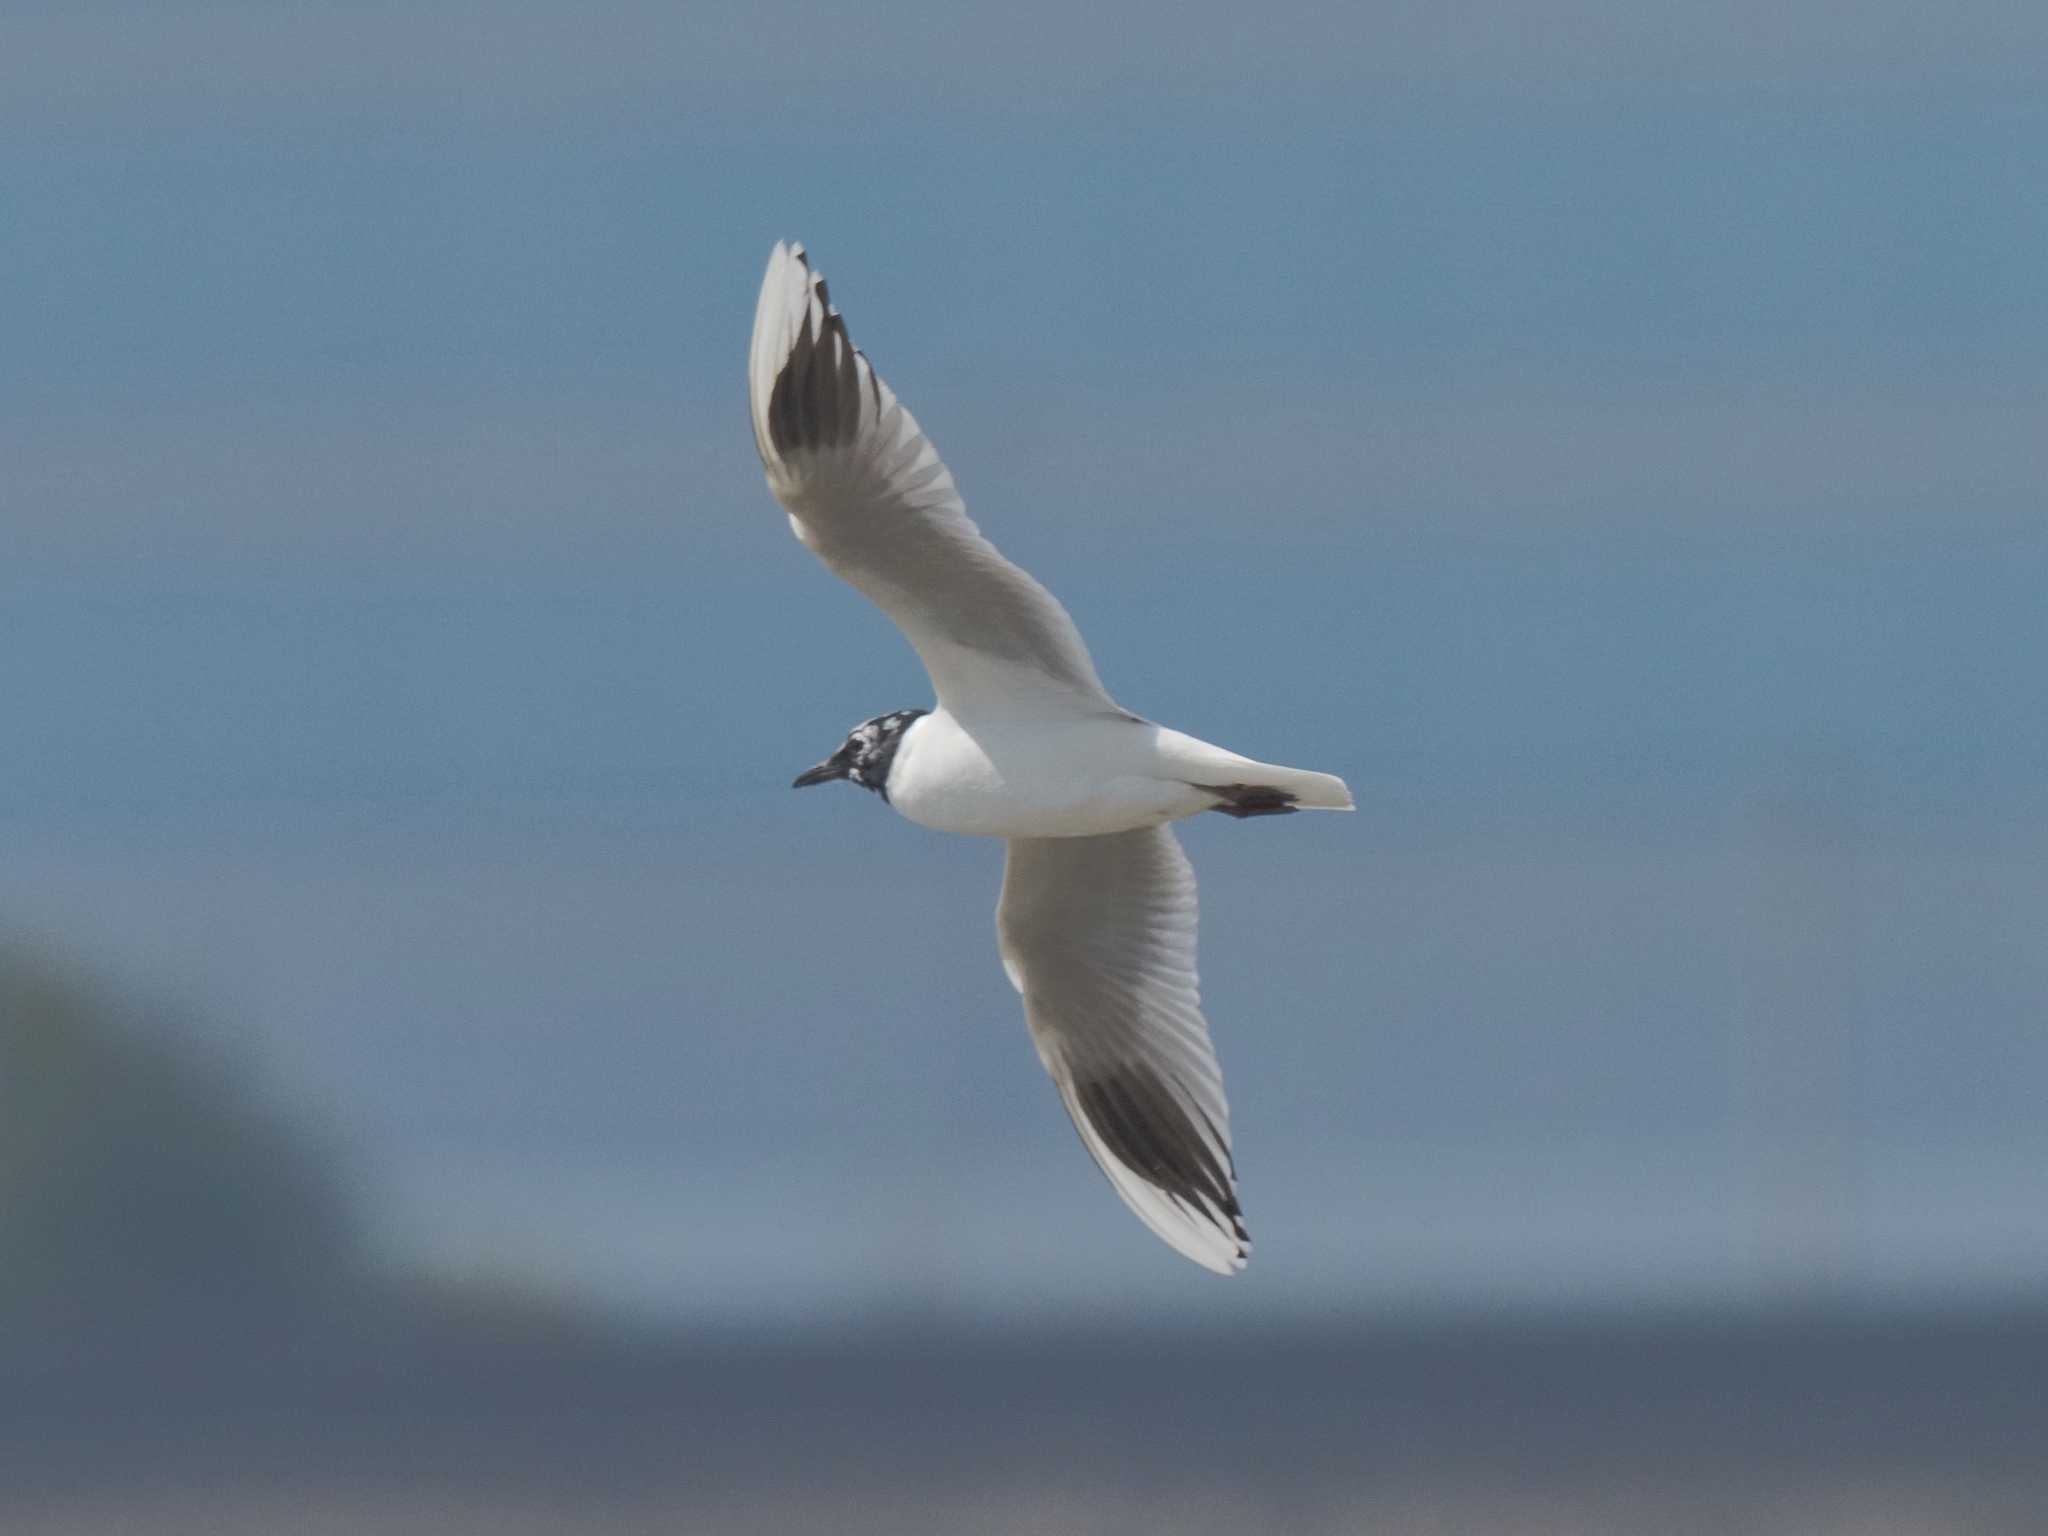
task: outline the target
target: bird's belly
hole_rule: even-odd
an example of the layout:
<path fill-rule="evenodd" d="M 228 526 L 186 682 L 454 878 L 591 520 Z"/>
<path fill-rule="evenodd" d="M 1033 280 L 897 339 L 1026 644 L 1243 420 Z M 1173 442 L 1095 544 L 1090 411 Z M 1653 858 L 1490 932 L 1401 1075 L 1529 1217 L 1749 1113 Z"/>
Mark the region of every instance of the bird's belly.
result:
<path fill-rule="evenodd" d="M 1058 786 L 1019 786 L 1014 783 L 919 785 L 914 782 L 892 789 L 891 802 L 905 818 L 936 831 L 1010 838 L 1100 835 L 1156 825 L 1205 809 L 1208 800 L 1184 786 L 1134 775 L 1062 791 Z"/>
<path fill-rule="evenodd" d="M 929 720 L 917 722 L 920 737 L 900 761 L 888 787 L 892 806 L 907 819 L 940 832 L 1012 838 L 1102 835 L 1156 825 L 1206 809 L 1212 800 L 1190 786 L 1143 770 L 1139 763 L 1105 764 L 1093 753 L 1015 751 L 991 757 L 972 737 L 943 728 L 925 734 Z"/>

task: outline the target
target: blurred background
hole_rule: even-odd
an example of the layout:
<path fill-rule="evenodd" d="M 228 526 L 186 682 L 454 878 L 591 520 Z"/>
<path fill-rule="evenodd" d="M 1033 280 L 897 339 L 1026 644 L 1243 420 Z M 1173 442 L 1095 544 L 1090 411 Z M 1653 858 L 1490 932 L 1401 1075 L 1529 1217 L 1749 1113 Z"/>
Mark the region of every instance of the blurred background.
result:
<path fill-rule="evenodd" d="M 2030 1531 L 2042 1528 L 2048 1131 L 2048 507 L 2048 11 L 2016 4 L 1561 5 L 818 7 L 791 4 L 11 5 L 0 92 L 0 1522 L 7 1530 Z M 982 526 L 1067 601 L 1124 703 L 1255 755 L 1344 773 L 1359 815 L 1184 827 L 1204 888 L 1203 990 L 1228 1077 L 1255 1262 L 1227 1283 L 1179 1261 L 1126 1214 L 1073 1140 L 992 950 L 999 848 L 920 832 L 864 796 L 786 788 L 861 718 L 930 699 L 908 647 L 794 543 L 762 484 L 744 414 L 744 343 L 773 240 L 807 241 L 855 333 L 940 445 Z"/>

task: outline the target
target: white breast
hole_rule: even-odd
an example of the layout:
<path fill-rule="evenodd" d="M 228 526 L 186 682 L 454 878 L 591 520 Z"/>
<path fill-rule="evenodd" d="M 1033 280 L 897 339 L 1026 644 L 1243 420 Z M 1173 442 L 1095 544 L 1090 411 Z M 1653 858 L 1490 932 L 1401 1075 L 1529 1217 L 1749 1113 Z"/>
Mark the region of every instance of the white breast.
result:
<path fill-rule="evenodd" d="M 1176 779 L 1161 776 L 1154 741 L 1158 728 L 1120 716 L 1009 722 L 998 728 L 966 726 L 942 708 L 914 722 L 905 733 L 890 772 L 889 801 L 906 819 L 941 832 L 1007 837 L 1088 836 L 1153 826 L 1206 808 L 1211 799 Z"/>

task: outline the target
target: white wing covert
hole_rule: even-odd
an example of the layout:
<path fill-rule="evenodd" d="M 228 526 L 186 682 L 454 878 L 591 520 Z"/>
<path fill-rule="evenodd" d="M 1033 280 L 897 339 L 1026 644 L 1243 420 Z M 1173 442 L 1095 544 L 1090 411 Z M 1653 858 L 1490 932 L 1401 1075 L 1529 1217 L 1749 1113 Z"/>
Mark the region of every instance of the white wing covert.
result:
<path fill-rule="evenodd" d="M 1244 1267 L 1250 1248 L 1238 1201 L 1221 1073 L 1200 1007 L 1196 963 L 1197 898 L 1193 871 L 1169 828 L 1162 826 L 1108 835 L 1011 840 L 997 919 L 1004 968 L 1020 993 L 1039 1057 L 1055 1082 L 1084 1144 L 1125 1202 L 1152 1231 L 1189 1259 L 1226 1275 Z"/>
<path fill-rule="evenodd" d="M 984 707 L 1013 714 L 1030 694 L 1051 692 L 1090 711 L 1114 709 L 1071 617 L 1041 585 L 1002 556 L 969 519 L 951 475 L 913 417 L 852 343 L 822 277 L 811 271 L 801 245 L 775 245 L 757 306 L 749 369 L 753 430 L 770 489 L 789 513 L 796 536 L 834 571 L 883 609 L 905 634 L 927 667 L 940 702 L 957 715 Z"/>

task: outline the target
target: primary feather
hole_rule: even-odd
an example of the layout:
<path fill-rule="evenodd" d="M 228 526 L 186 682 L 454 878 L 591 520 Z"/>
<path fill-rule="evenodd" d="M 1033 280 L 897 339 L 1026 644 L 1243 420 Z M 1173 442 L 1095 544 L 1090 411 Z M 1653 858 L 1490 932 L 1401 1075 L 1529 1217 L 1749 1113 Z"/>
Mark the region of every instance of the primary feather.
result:
<path fill-rule="evenodd" d="M 777 244 L 763 284 L 755 322 L 749 370 L 754 435 L 769 483 L 802 543 L 891 617 L 921 656 L 941 703 L 957 714 L 1015 709 L 1020 690 L 1043 689 L 1113 709 L 1073 620 L 1045 588 L 1002 556 L 970 520 L 952 477 L 913 417 L 852 342 L 822 278 L 810 269 L 802 247 Z"/>
<path fill-rule="evenodd" d="M 1126 1203 L 1150 1229 L 1183 1255 L 1221 1274 L 1243 1268 L 1250 1246 L 1239 1208 L 1221 1072 L 1200 1007 L 1196 966 L 1197 896 L 1192 869 L 1168 826 L 1107 835 L 1010 840 L 996 926 L 1005 969 L 1022 998 L 1034 1042 L 1088 1150 Z"/>

